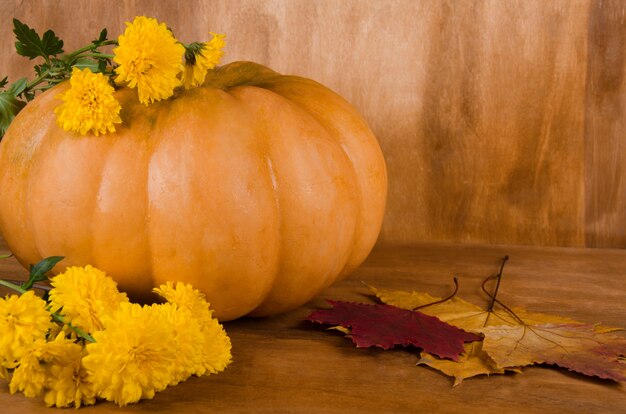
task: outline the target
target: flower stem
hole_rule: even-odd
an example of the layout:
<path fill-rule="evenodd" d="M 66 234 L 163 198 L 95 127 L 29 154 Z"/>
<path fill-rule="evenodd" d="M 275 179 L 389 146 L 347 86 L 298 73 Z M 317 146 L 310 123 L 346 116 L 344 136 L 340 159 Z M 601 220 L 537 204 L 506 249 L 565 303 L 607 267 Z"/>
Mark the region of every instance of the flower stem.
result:
<path fill-rule="evenodd" d="M 88 45 L 78 49 L 70 53 L 65 56 L 67 59 L 72 59 L 78 56 L 83 53 L 88 51 L 97 49 L 98 47 L 110 45 L 116 45 L 118 44 L 117 40 L 110 40 L 102 42 L 98 45 L 91 43 Z"/>
<path fill-rule="evenodd" d="M 41 75 L 27 83 L 26 89 L 24 90 L 30 90 L 45 80 L 49 74 L 49 70 L 45 70 Z"/>
<path fill-rule="evenodd" d="M 88 55 L 85 55 L 85 57 L 104 58 L 108 59 L 112 59 L 116 56 L 112 54 L 98 53 L 92 53 Z"/>
<path fill-rule="evenodd" d="M 80 337 L 84 339 L 89 342 L 94 343 L 96 342 L 94 338 L 88 333 L 80 328 L 74 326 L 66 321 L 65 320 L 63 316 L 56 313 L 51 313 L 52 317 L 55 321 L 68 326 L 71 329 Z"/>
<path fill-rule="evenodd" d="M 27 292 L 28 291 L 19 286 L 15 284 L 5 280 L 0 279 L 0 286 L 4 286 L 8 288 L 18 292 L 21 294 L 23 294 Z"/>

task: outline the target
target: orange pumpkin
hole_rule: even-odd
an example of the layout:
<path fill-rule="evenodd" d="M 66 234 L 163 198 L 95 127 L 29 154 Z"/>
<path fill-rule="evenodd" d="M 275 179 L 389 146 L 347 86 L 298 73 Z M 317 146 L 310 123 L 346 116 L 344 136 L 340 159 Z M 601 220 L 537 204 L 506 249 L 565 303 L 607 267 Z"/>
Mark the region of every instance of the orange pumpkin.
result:
<path fill-rule="evenodd" d="M 226 320 L 246 315 L 265 316 L 288 310 L 305 303 L 335 281 L 353 271 L 366 257 L 375 243 L 383 218 L 387 181 L 385 163 L 374 135 L 352 106 L 324 86 L 302 77 L 283 76 L 255 63 L 237 62 L 216 69 L 206 77 L 205 86 L 175 93 L 175 97 L 146 106 L 138 102 L 136 91 L 123 88 L 115 93 L 122 106 L 122 123 L 113 134 L 80 136 L 63 130 L 56 125 L 54 108 L 62 102 L 55 98 L 69 86 L 64 83 L 34 99 L 14 120 L 0 145 L 0 231 L 23 266 L 55 254 L 67 257 L 55 270 L 68 266 L 91 264 L 104 270 L 118 281 L 121 288 L 136 297 L 169 280 L 187 281 L 204 292 L 219 318 Z"/>

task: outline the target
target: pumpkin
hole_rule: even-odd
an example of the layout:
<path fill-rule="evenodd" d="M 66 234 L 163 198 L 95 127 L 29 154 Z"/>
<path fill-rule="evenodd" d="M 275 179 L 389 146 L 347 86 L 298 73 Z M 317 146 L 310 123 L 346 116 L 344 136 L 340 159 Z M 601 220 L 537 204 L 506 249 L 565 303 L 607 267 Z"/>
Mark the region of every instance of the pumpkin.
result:
<path fill-rule="evenodd" d="M 235 62 L 210 71 L 202 87 L 177 92 L 172 98 L 146 106 L 138 102 L 136 91 L 123 88 L 114 93 L 123 108 L 117 132 L 101 136 L 82 136 L 62 130 L 56 123 L 54 109 L 61 101 L 56 97 L 70 86 L 66 82 L 42 94 L 26 106 L 13 121 L 0 145 L 0 231 L 15 256 L 25 266 L 54 254 L 67 258 L 54 270 L 61 271 L 67 266 L 91 264 L 108 272 L 131 297 L 145 297 L 152 287 L 170 280 L 184 281 L 203 291 L 219 318 L 225 321 L 245 315 L 260 316 L 271 315 L 298 307 L 356 268 L 370 252 L 378 236 L 385 208 L 387 180 L 385 163 L 377 140 L 356 110 L 337 94 L 310 79 L 281 75 L 253 62 Z"/>

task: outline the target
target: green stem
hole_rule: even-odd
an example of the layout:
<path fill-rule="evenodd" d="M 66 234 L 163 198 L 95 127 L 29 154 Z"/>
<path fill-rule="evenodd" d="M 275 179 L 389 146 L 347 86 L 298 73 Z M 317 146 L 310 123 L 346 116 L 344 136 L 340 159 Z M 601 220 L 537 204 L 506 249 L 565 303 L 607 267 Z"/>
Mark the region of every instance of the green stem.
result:
<path fill-rule="evenodd" d="M 97 49 L 99 47 L 110 45 L 118 45 L 118 44 L 117 40 L 109 40 L 103 42 L 98 45 L 96 45 L 92 43 L 79 49 L 78 49 L 71 53 L 66 55 L 66 58 L 72 59 L 78 56 L 83 53 L 88 51 Z"/>
<path fill-rule="evenodd" d="M 18 292 L 21 294 L 23 294 L 27 292 L 27 290 L 17 285 L 5 280 L 0 279 L 0 286 L 4 286 L 8 288 Z"/>
<path fill-rule="evenodd" d="M 79 336 L 89 342 L 95 343 L 96 342 L 94 338 L 88 333 L 82 329 L 74 326 L 72 324 L 65 321 L 64 317 L 56 313 L 51 313 L 52 316 L 55 321 L 68 326 L 71 329 Z"/>
<path fill-rule="evenodd" d="M 102 58 L 110 59 L 112 59 L 116 56 L 114 54 L 110 54 L 100 53 L 96 52 L 88 55 L 84 55 L 87 57 Z"/>
<path fill-rule="evenodd" d="M 34 87 L 38 85 L 42 82 L 46 80 L 46 77 L 50 74 L 48 69 L 41 74 L 41 75 L 27 83 L 27 87 L 26 85 L 25 91 L 30 90 Z"/>
<path fill-rule="evenodd" d="M 11 253 L 7 253 L 9 254 L 4 254 L 0 255 L 0 259 L 6 259 L 11 257 L 14 255 Z"/>

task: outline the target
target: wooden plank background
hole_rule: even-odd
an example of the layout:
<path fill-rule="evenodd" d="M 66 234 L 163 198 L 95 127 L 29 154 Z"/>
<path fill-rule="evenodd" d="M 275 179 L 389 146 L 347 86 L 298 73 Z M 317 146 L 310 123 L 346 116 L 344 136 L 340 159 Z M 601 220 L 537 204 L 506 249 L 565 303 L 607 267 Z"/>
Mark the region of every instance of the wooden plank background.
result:
<path fill-rule="evenodd" d="M 0 74 L 7 74 L 13 80 L 33 73 L 27 60 L 14 54 L 11 18 L 16 17 L 42 32 L 50 27 L 64 40 L 69 51 L 96 37 L 103 26 L 114 36 L 123 31 L 123 23 L 142 13 L 166 22 L 181 41 L 205 40 L 209 30 L 228 34 L 225 61 L 254 60 L 281 72 L 307 76 L 324 83 L 347 98 L 362 112 L 380 141 L 389 171 L 388 207 L 380 239 L 384 242 L 407 243 L 424 241 L 607 247 L 626 248 L 626 30 L 624 1 L 576 0 L 383 0 L 375 2 L 356 0 L 116 0 L 0 0 Z"/>

